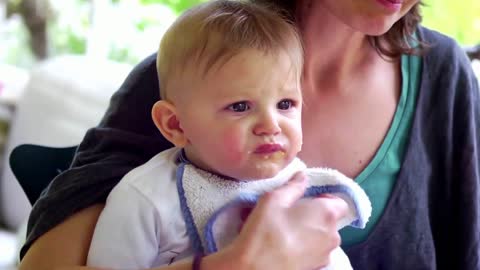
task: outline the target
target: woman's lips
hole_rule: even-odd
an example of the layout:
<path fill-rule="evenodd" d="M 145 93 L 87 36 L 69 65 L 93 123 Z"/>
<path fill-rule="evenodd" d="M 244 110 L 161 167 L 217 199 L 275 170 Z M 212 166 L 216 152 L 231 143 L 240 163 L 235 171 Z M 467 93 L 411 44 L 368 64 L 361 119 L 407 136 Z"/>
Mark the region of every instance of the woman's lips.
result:
<path fill-rule="evenodd" d="M 271 154 L 279 151 L 283 151 L 283 147 L 279 144 L 264 144 L 257 147 L 254 152 L 256 154 Z"/>
<path fill-rule="evenodd" d="M 379 3 L 388 10 L 394 12 L 398 11 L 401 9 L 403 2 L 403 0 L 377 0 L 378 4 Z"/>

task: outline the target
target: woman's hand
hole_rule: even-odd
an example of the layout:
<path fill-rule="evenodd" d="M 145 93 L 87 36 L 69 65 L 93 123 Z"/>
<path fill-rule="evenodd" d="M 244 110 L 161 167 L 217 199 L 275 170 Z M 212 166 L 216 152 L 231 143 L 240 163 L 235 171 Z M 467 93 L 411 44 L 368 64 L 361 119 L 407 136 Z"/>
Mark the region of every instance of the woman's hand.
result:
<path fill-rule="evenodd" d="M 306 176 L 302 173 L 297 173 L 287 184 L 263 196 L 246 221 L 239 236 L 227 250 L 231 253 L 232 259 L 247 269 L 265 269 L 290 270 L 294 269 L 303 270 L 310 270 L 328 265 L 330 252 L 340 245 L 340 237 L 337 231 L 337 222 L 346 215 L 348 208 L 347 204 L 343 200 L 333 196 L 324 196 L 313 199 L 300 199 L 303 195 L 306 188 Z"/>

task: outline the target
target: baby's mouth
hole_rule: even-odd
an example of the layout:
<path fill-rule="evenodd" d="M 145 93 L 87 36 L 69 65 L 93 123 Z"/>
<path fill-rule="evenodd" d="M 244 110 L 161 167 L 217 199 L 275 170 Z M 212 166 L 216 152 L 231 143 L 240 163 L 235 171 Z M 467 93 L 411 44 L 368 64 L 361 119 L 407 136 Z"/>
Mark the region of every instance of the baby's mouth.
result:
<path fill-rule="evenodd" d="M 280 144 L 276 144 L 272 143 L 274 144 L 263 144 L 257 147 L 253 153 L 262 156 L 265 160 L 269 159 L 276 160 L 280 159 L 284 157 L 286 153 L 282 146 Z"/>
<path fill-rule="evenodd" d="M 254 152 L 256 154 L 272 154 L 276 152 L 282 151 L 283 153 L 283 148 L 280 144 L 276 144 L 272 143 L 273 144 L 263 144 L 257 147 Z"/>

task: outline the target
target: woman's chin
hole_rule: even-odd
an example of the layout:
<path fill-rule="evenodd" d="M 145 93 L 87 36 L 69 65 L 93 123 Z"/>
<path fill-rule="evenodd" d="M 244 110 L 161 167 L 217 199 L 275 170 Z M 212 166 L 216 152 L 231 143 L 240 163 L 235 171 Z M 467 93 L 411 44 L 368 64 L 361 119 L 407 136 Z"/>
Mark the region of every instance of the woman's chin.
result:
<path fill-rule="evenodd" d="M 377 19 L 373 19 L 362 25 L 357 28 L 360 31 L 364 33 L 369 36 L 381 36 L 388 32 L 398 20 L 391 18 L 379 18 Z"/>

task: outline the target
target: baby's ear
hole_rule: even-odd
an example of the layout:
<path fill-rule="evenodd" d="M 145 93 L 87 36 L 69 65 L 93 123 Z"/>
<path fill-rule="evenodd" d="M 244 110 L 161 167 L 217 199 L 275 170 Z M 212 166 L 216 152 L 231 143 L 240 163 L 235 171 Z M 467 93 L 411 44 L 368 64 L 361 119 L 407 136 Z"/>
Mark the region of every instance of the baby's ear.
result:
<path fill-rule="evenodd" d="M 177 114 L 176 107 L 171 103 L 167 101 L 161 100 L 156 102 L 152 108 L 152 118 L 155 124 L 164 137 L 176 146 L 179 147 L 184 147 L 187 143 L 187 139 L 180 125 Z"/>

